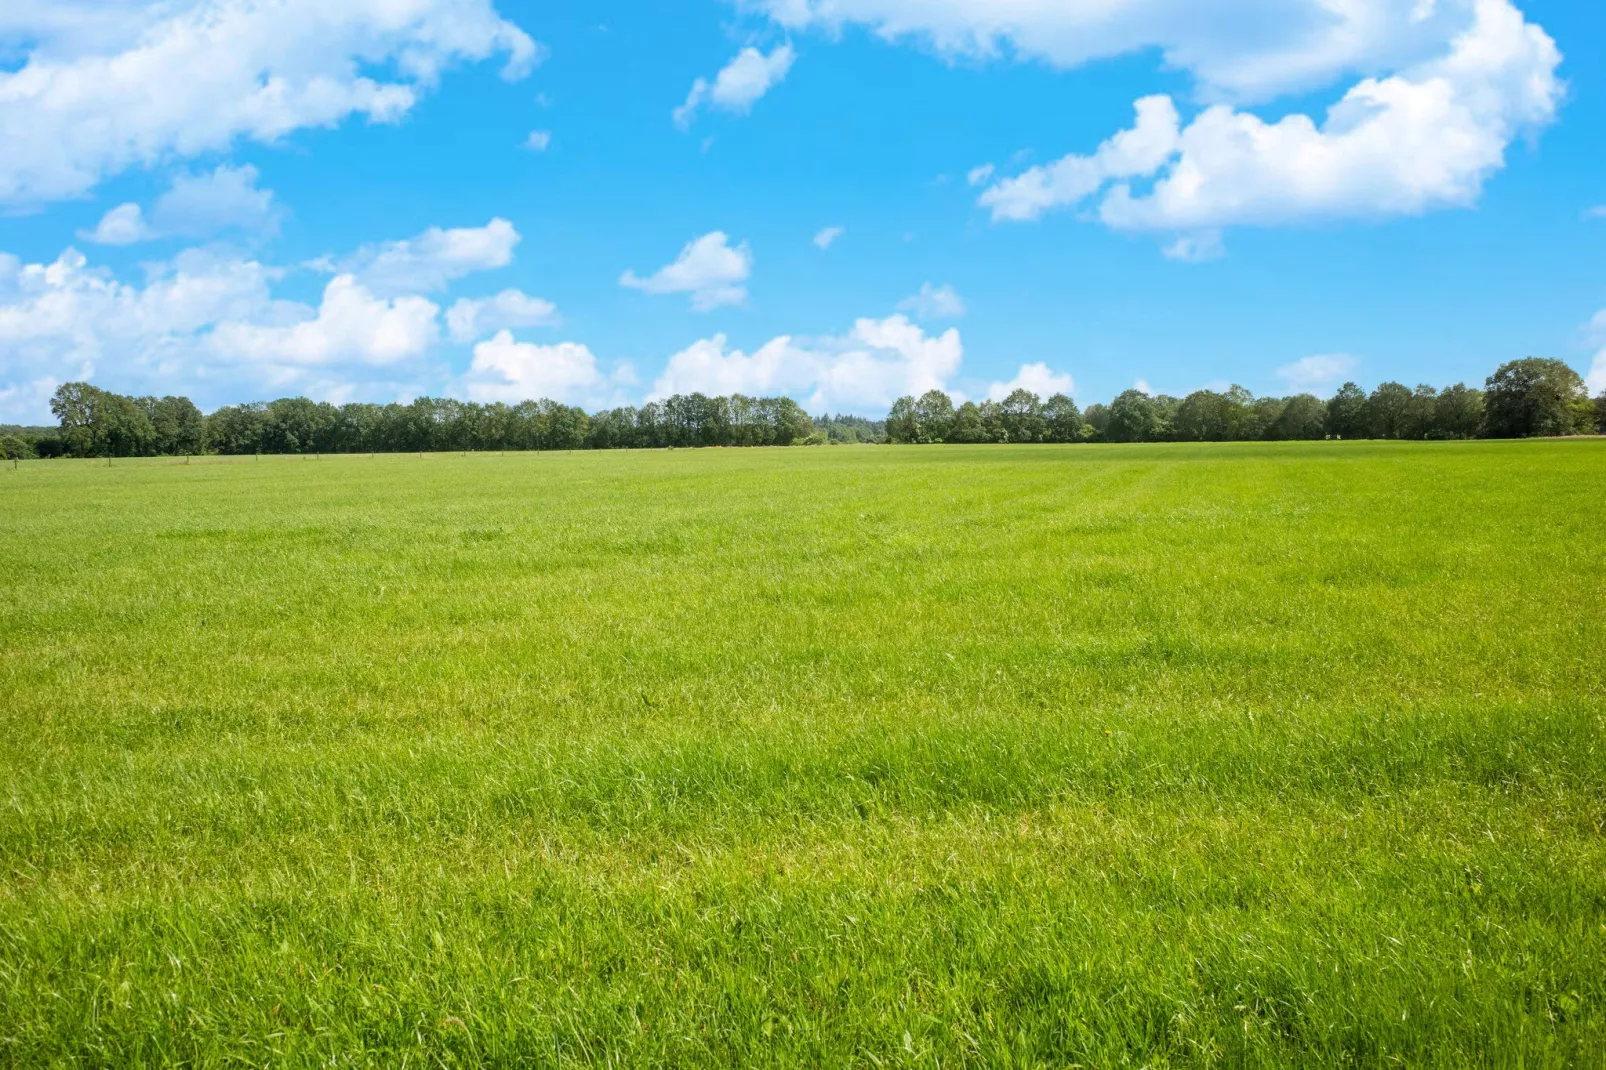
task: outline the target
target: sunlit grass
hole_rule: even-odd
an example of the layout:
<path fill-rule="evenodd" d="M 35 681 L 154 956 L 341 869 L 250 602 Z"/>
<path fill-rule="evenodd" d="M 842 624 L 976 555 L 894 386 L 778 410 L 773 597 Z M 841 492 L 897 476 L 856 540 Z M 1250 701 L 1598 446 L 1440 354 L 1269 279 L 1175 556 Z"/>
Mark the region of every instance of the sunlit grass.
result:
<path fill-rule="evenodd" d="M 25 463 L 0 482 L 0 1063 L 36 1064 L 401 1065 L 1603 1065 L 1606 1024 L 1606 443 L 1564 442 L 1393 445 L 898 448 Z"/>

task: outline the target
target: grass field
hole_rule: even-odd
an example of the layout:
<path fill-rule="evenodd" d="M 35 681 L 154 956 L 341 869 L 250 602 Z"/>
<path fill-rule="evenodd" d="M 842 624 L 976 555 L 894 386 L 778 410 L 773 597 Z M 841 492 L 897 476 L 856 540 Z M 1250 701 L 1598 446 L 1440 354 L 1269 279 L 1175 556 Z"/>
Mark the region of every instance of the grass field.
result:
<path fill-rule="evenodd" d="M 0 475 L 0 1060 L 4 1065 L 206 1065 L 1503 1066 L 1606 1066 L 1606 440 L 1520 443 L 831 449 L 28 464 Z"/>

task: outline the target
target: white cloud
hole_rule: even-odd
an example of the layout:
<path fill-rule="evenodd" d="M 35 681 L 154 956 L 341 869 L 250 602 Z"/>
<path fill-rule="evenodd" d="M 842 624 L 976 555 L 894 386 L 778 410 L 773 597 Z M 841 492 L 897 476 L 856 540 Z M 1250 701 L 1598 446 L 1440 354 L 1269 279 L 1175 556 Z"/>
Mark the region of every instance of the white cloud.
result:
<path fill-rule="evenodd" d="M 1151 174 L 1175 154 L 1179 133 L 1179 115 L 1171 97 L 1160 95 L 1142 98 L 1135 103 L 1136 119 L 1134 126 L 1111 137 L 1091 156 L 1067 156 L 1052 165 L 1034 167 L 1016 177 L 1004 179 L 987 189 L 980 197 L 980 204 L 991 209 L 994 220 L 1026 221 L 1036 218 L 1051 208 L 1080 203 L 1111 180 Z"/>
<path fill-rule="evenodd" d="M 1606 219 L 1606 205 L 1600 205 L 1589 208 L 1585 211 L 1584 215 L 1586 219 Z"/>
<path fill-rule="evenodd" d="M 807 340 L 781 335 L 750 354 L 729 349 L 724 334 L 703 340 L 672 356 L 651 390 L 653 398 L 698 391 L 710 394 L 789 395 L 799 397 L 814 411 L 833 410 L 884 412 L 898 397 L 943 388 L 962 363 L 963 347 L 958 331 L 951 329 L 939 336 L 930 336 L 901 314 L 884 320 L 860 319 L 848 335 Z"/>
<path fill-rule="evenodd" d="M 1286 384 L 1290 392 L 1325 394 L 1353 375 L 1358 366 L 1356 359 L 1348 354 L 1321 354 L 1306 357 L 1278 369 L 1277 374 Z"/>
<path fill-rule="evenodd" d="M 154 270 L 144 288 L 122 284 L 105 271 L 92 268 L 82 254 L 70 248 L 50 264 L 22 264 L 13 257 L 0 256 L 0 357 L 9 372 L 32 365 L 41 368 L 97 361 L 105 352 L 120 357 L 127 350 L 159 349 L 173 337 L 196 334 L 221 319 L 272 311 L 268 287 L 273 271 L 251 261 L 227 260 L 194 250 Z"/>
<path fill-rule="evenodd" d="M 991 179 L 995 172 L 995 166 L 991 163 L 985 163 L 971 169 L 967 174 L 967 183 L 973 187 L 983 186 Z"/>
<path fill-rule="evenodd" d="M 90 377 L 110 388 L 133 393 L 185 391 L 201 402 L 236 402 L 266 393 L 304 392 L 333 399 L 387 387 L 411 389 L 419 372 L 440 376 L 421 362 L 439 338 L 439 309 L 433 301 L 418 295 L 378 295 L 348 273 L 329 281 L 317 306 L 273 297 L 272 288 L 285 271 L 211 250 L 187 250 L 165 263 L 146 264 L 141 284 L 123 283 L 70 248 L 52 263 L 24 264 L 15 257 L 0 253 L 0 411 L 15 419 L 48 419 L 38 404 L 40 383 Z M 475 314 L 477 319 L 530 317 L 536 309 L 535 298 L 520 303 L 500 294 Z"/>
<path fill-rule="evenodd" d="M 472 365 L 464 383 L 469 399 L 484 402 L 500 401 L 509 403 L 546 398 L 572 404 L 593 405 L 610 384 L 610 379 L 600 371 L 596 357 L 586 346 L 568 342 L 545 346 L 516 341 L 510 331 L 504 330 L 475 346 Z"/>
<path fill-rule="evenodd" d="M 1424 0 L 1415 4 L 1391 0 L 1213 0 L 1148 0 L 1142 3 L 1105 0 L 745 0 L 789 29 L 836 29 L 850 22 L 865 25 L 889 40 L 915 40 L 949 56 L 1027 59 L 1069 69 L 1095 60 L 1159 49 L 1168 69 L 1191 72 L 1206 99 L 1266 100 L 1285 93 L 1322 88 L 1345 76 L 1400 69 L 1427 60 L 1470 21 L 1469 13 L 1479 0 Z"/>
<path fill-rule="evenodd" d="M 276 230 L 279 222 L 273 191 L 257 188 L 258 172 L 254 166 L 233 167 L 223 164 L 207 175 L 179 175 L 168 191 L 158 198 L 152 210 L 152 226 L 162 234 L 195 237 L 207 237 L 224 230 L 234 229 L 270 233 Z"/>
<path fill-rule="evenodd" d="M 469 342 L 506 329 L 554 325 L 558 319 L 555 305 L 549 301 L 528 295 L 517 289 L 507 289 L 490 298 L 478 299 L 463 298 L 456 301 L 446 313 L 448 332 L 454 341 Z"/>
<path fill-rule="evenodd" d="M 50 375 L 18 382 L 8 387 L 0 387 L 0 421 L 27 424 L 48 424 L 52 419 L 49 408 L 50 399 L 62 381 Z M 83 369 L 84 374 L 74 378 L 85 378 L 92 373 L 91 369 Z"/>
<path fill-rule="evenodd" d="M 1212 106 L 1181 129 L 1169 97 L 1150 97 L 1138 102 L 1138 122 L 1089 157 L 1072 156 L 996 184 L 981 196 L 997 219 L 1031 219 L 1052 208 L 1079 204 L 1105 189 L 1096 214 L 1107 225 L 1121 229 L 1201 231 L 1232 225 L 1271 225 L 1325 217 L 1381 217 L 1473 204 L 1487 178 L 1503 166 L 1506 147 L 1521 134 L 1551 122 L 1563 88 L 1555 73 L 1561 57 L 1551 39 L 1506 0 L 1469 0 L 1471 21 L 1450 39 L 1447 52 L 1385 77 L 1367 77 L 1352 87 L 1319 124 L 1298 112 L 1271 123 L 1224 104 Z M 1135 179 L 1153 179 L 1149 192 L 1134 189 Z"/>
<path fill-rule="evenodd" d="M 1598 395 L 1606 391 L 1606 310 L 1602 310 L 1594 316 L 1589 327 L 1592 342 L 1603 346 L 1594 356 L 1591 367 L 1586 377 L 1586 382 L 1591 395 Z"/>
<path fill-rule="evenodd" d="M 1154 392 L 1149 383 L 1145 380 L 1140 378 L 1134 382 L 1133 388 L 1145 395 L 1153 396 Z"/>
<path fill-rule="evenodd" d="M 684 103 L 673 111 L 674 122 L 683 130 L 690 126 L 700 108 L 706 105 L 734 114 L 746 114 L 758 100 L 786 77 L 795 59 L 794 51 L 788 44 L 775 47 L 767 56 L 754 47 L 746 47 L 720 71 L 712 83 L 702 78 L 696 79 Z"/>
<path fill-rule="evenodd" d="M 0 16 L 0 43 L 26 56 L 23 65 L 0 73 L 0 203 L 27 205 L 80 196 L 109 174 L 227 148 L 240 138 L 272 143 L 299 129 L 333 125 L 354 114 L 376 122 L 396 122 L 452 64 L 506 55 L 505 76 L 519 78 L 538 60 L 538 46 L 519 28 L 498 16 L 490 0 L 176 0 L 162 4 L 94 6 L 32 2 Z"/>
<path fill-rule="evenodd" d="M 276 273 L 260 264 L 190 250 L 168 264 L 153 267 L 143 288 L 120 283 L 109 272 L 91 267 L 81 253 L 69 248 L 52 263 L 23 264 L 14 257 L 0 253 L 0 390 L 15 419 L 47 419 L 44 408 L 18 408 L 37 401 L 35 386 L 102 373 L 124 388 L 166 393 L 174 376 L 194 372 L 202 362 L 203 339 L 220 320 L 248 318 L 273 322 L 295 315 L 301 306 L 271 300 L 269 284 Z"/>
<path fill-rule="evenodd" d="M 841 226 L 828 226 L 819 231 L 813 238 L 813 242 L 819 249 L 824 250 L 828 249 L 840 238 L 846 233 L 845 228 Z"/>
<path fill-rule="evenodd" d="M 107 211 L 94 230 L 79 234 L 85 240 L 99 244 L 120 246 L 144 241 L 153 236 L 153 232 L 145 221 L 142 209 L 137 203 L 125 203 Z"/>
<path fill-rule="evenodd" d="M 692 307 L 698 311 L 707 311 L 726 305 L 742 304 L 748 295 L 745 284 L 751 273 L 752 255 L 746 242 L 732 249 L 726 233 L 715 231 L 687 243 L 675 261 L 646 278 L 638 277 L 633 270 L 627 270 L 621 278 L 620 285 L 656 295 L 685 293 L 691 295 Z"/>
<path fill-rule="evenodd" d="M 222 165 L 203 175 L 178 174 L 168 190 L 156 199 L 148 220 L 139 205 L 127 202 L 108 211 L 94 231 L 81 236 L 99 244 L 122 245 L 165 237 L 209 237 L 229 229 L 270 235 L 278 230 L 280 213 L 275 205 L 273 191 L 257 188 L 258 173 L 255 167 Z"/>
<path fill-rule="evenodd" d="M 441 290 L 451 281 L 475 273 L 504 267 L 512 262 L 514 250 L 522 238 L 508 220 L 496 217 L 483 227 L 445 229 L 433 226 L 415 238 L 366 246 L 349 257 L 316 265 L 340 274 L 353 274 L 362 285 L 378 294 L 390 294 Z"/>
<path fill-rule="evenodd" d="M 530 132 L 524 144 L 527 149 L 536 152 L 544 152 L 550 147 L 552 136 L 549 131 L 539 130 Z"/>
<path fill-rule="evenodd" d="M 1073 395 L 1075 390 L 1074 379 L 1068 374 L 1054 373 L 1044 362 L 1022 365 L 1014 379 L 1008 382 L 995 382 L 990 385 L 987 396 L 990 400 L 1001 401 L 1016 389 L 1025 389 L 1044 399 L 1057 394 Z"/>
<path fill-rule="evenodd" d="M 229 322 L 219 324 L 208 339 L 212 352 L 223 359 L 264 363 L 271 365 L 318 365 L 336 363 L 385 365 L 422 355 L 438 337 L 438 307 L 425 297 L 407 296 L 388 299 L 377 297 L 351 275 L 338 275 L 327 284 L 317 314 L 290 325 Z"/>
<path fill-rule="evenodd" d="M 1162 255 L 1169 259 L 1190 263 L 1199 263 L 1217 259 L 1224 255 L 1224 248 L 1221 231 L 1211 229 L 1180 236 L 1162 249 Z"/>
<path fill-rule="evenodd" d="M 912 313 L 919 320 L 954 319 L 964 316 L 966 312 L 965 302 L 952 286 L 947 284 L 937 287 L 926 281 L 919 292 L 899 302 L 898 310 Z"/>

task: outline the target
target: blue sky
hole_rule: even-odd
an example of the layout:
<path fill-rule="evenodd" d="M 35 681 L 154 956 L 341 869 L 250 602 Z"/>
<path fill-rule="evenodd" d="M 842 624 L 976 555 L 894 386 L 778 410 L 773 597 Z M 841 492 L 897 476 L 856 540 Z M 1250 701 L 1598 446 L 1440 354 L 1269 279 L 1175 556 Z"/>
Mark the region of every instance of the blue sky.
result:
<path fill-rule="evenodd" d="M 0 14 L 0 421 L 48 421 L 48 396 L 59 382 L 83 377 L 120 392 L 188 394 L 204 407 L 301 393 L 332 401 L 409 399 L 419 393 L 504 401 L 543 395 L 596 408 L 680 391 L 790 393 L 813 409 L 882 414 L 894 396 L 938 386 L 974 399 L 1021 384 L 1097 402 L 1137 383 L 1172 394 L 1236 381 L 1259 393 L 1333 389 L 1340 381 L 1479 382 L 1501 361 L 1530 354 L 1560 357 L 1606 388 L 1606 5 L 1572 0 L 1223 0 L 1201 18 L 1190 0 L 802 0 L 544 3 L 463 0 L 12 0 Z"/>

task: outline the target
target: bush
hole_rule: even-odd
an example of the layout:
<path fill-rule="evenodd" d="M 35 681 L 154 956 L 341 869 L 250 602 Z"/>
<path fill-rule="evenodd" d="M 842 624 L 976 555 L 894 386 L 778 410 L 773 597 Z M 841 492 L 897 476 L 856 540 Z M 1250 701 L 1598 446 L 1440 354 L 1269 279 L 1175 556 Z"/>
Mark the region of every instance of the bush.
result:
<path fill-rule="evenodd" d="M 0 437 L 0 460 L 6 460 L 13 461 L 32 458 L 36 455 L 31 443 L 26 439 L 18 435 L 8 434 Z"/>

